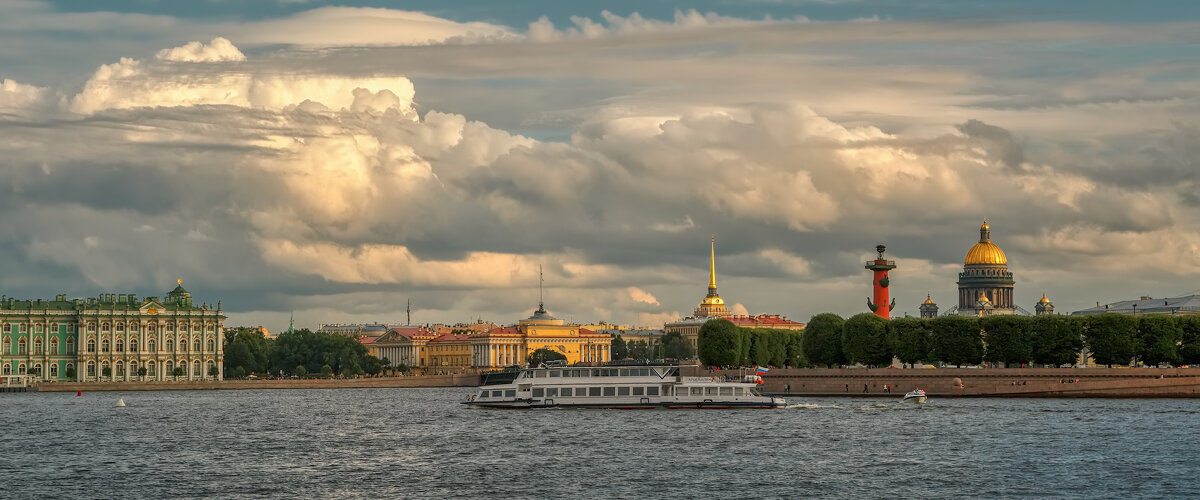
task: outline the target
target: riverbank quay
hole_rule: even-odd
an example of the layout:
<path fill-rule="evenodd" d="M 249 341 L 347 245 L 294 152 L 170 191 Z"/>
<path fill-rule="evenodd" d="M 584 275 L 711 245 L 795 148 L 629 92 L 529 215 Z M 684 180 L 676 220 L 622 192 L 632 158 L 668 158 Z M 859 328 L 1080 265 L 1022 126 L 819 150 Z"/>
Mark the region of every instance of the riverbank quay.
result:
<path fill-rule="evenodd" d="M 1200 398 L 1200 368 L 1026 368 L 870 369 L 844 368 L 840 369 L 772 369 L 764 377 L 763 392 L 788 396 L 900 396 L 914 389 L 924 389 L 929 396 L 946 397 L 1133 398 Z M 739 374 L 733 370 L 703 370 L 703 374 Z"/>
<path fill-rule="evenodd" d="M 385 388 L 454 387 L 475 387 L 479 385 L 479 374 L 454 374 L 452 375 L 436 375 L 335 379 L 273 379 L 206 381 L 161 381 L 139 382 L 42 382 L 35 385 L 35 390 L 40 392 L 140 391 L 201 390 L 289 389 Z"/>

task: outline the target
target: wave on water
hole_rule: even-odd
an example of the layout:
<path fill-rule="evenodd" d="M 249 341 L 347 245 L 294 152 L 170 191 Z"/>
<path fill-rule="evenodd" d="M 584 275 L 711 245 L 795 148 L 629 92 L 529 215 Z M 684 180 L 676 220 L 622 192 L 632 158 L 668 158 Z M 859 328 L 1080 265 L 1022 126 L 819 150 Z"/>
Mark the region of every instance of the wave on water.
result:
<path fill-rule="evenodd" d="M 785 407 L 787 409 L 840 409 L 843 407 L 836 405 L 823 405 L 812 403 L 799 403 L 797 404 L 790 404 Z"/>

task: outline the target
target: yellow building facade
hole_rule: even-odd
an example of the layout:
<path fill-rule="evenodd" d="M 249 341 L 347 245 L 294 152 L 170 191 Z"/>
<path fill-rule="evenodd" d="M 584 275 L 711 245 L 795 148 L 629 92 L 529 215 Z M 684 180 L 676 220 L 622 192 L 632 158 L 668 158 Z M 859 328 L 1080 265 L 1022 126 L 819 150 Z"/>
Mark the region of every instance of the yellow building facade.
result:
<path fill-rule="evenodd" d="M 611 335 L 596 332 L 550 316 L 540 303 L 538 310 L 530 317 L 521 321 L 515 326 L 496 328 L 486 333 L 470 336 L 470 346 L 471 366 L 482 369 L 498 368 L 514 365 L 524 365 L 529 355 L 539 349 L 546 348 L 564 355 L 568 364 L 584 363 L 591 364 L 602 364 L 611 360 Z"/>

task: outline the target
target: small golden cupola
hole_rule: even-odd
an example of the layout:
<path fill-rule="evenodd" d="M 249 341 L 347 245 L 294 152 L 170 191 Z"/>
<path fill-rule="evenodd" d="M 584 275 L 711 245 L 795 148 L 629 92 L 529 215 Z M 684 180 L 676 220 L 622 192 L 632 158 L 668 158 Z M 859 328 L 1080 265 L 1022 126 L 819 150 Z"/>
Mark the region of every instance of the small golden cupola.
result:
<path fill-rule="evenodd" d="M 990 228 L 985 217 L 983 224 L 980 226 L 980 240 L 967 253 L 964 259 L 964 264 L 985 264 L 1002 265 L 1007 264 L 1007 259 L 1005 254 L 1002 249 L 990 241 Z"/>

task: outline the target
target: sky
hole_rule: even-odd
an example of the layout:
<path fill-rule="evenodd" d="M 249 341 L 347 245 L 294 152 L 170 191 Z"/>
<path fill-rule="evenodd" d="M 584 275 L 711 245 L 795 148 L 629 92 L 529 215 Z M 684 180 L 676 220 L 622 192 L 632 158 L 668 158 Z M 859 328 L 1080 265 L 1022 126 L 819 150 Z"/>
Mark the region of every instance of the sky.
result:
<path fill-rule="evenodd" d="M 551 313 L 566 320 L 656 327 L 689 314 L 706 294 L 710 237 L 715 235 L 718 290 L 737 314 L 782 314 L 801 322 L 821 312 L 865 313 L 872 279 L 863 266 L 881 243 L 898 266 L 890 275 L 898 314 L 914 314 L 927 293 L 944 309 L 955 305 L 957 275 L 985 217 L 1015 276 L 1015 301 L 1028 311 L 1045 292 L 1061 313 L 1140 296 L 1169 297 L 1200 292 L 1200 2 L 867 0 L 432 2 L 0 0 L 0 293 L 16 298 L 93 297 L 106 292 L 162 297 L 180 279 L 198 302 L 221 303 L 227 326 L 312 327 L 322 323 L 405 323 L 410 302 L 412 324 L 488 321 L 506 324 L 531 315 L 541 295 Z"/>

